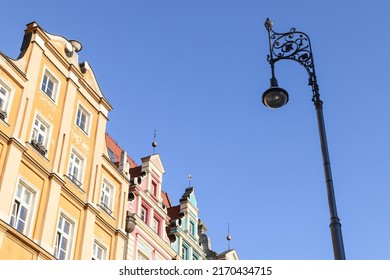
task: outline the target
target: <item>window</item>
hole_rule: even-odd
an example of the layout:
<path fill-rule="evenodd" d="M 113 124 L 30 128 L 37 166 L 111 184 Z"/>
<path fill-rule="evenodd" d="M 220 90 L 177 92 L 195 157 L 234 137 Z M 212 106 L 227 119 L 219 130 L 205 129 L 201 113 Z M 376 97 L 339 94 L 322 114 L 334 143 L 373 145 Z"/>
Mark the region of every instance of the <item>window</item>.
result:
<path fill-rule="evenodd" d="M 142 220 L 146 223 L 147 223 L 147 212 L 148 212 L 146 208 L 143 206 L 141 206 L 140 216 Z"/>
<path fill-rule="evenodd" d="M 117 161 L 115 156 L 112 150 L 108 148 L 107 149 L 111 162 L 114 163 L 118 162 Z"/>
<path fill-rule="evenodd" d="M 50 127 L 40 116 L 36 115 L 34 121 L 32 130 L 31 143 L 43 156 L 47 153 L 47 148 L 49 141 L 48 142 L 49 137 Z"/>
<path fill-rule="evenodd" d="M 190 221 L 189 224 L 189 231 L 192 236 L 195 236 L 195 225 L 193 221 Z"/>
<path fill-rule="evenodd" d="M 11 94 L 11 89 L 8 87 L 0 80 L 0 119 L 5 120 L 7 117 L 7 111 L 9 106 Z"/>
<path fill-rule="evenodd" d="M 152 181 L 151 190 L 151 194 L 155 196 L 156 198 L 157 194 L 157 183 L 154 181 Z"/>
<path fill-rule="evenodd" d="M 32 192 L 20 181 L 18 184 L 12 208 L 10 223 L 10 225 L 16 229 L 21 233 L 26 234 L 29 226 L 31 215 L 34 199 L 34 193 Z"/>
<path fill-rule="evenodd" d="M 184 245 L 182 245 L 182 251 L 181 256 L 183 260 L 188 260 L 188 247 Z"/>
<path fill-rule="evenodd" d="M 113 191 L 113 187 L 105 180 L 103 180 L 103 182 L 101 192 L 100 204 L 102 207 L 107 213 L 111 215 L 112 213 L 112 207 Z"/>
<path fill-rule="evenodd" d="M 106 260 L 107 253 L 107 249 L 102 245 L 95 240 L 93 245 L 92 260 Z"/>
<path fill-rule="evenodd" d="M 149 259 L 146 255 L 139 251 L 137 253 L 137 260 L 149 260 Z"/>
<path fill-rule="evenodd" d="M 72 181 L 74 183 L 79 187 L 83 184 L 81 183 L 82 179 L 82 176 L 84 164 L 84 160 L 76 151 L 72 149 L 70 156 L 69 163 L 68 172 L 68 176 Z"/>
<path fill-rule="evenodd" d="M 45 93 L 48 97 L 54 101 L 56 101 L 59 84 L 58 80 L 51 74 L 50 74 L 48 70 L 45 70 L 43 76 L 41 86 L 41 91 Z"/>
<path fill-rule="evenodd" d="M 193 260 L 199 260 L 199 257 L 197 255 L 193 254 L 192 259 Z"/>
<path fill-rule="evenodd" d="M 74 224 L 63 215 L 61 214 L 59 218 L 56 235 L 55 239 L 54 254 L 55 257 L 60 260 L 64 260 L 69 259 L 70 255 L 71 246 L 73 231 Z"/>
<path fill-rule="evenodd" d="M 152 227 L 153 231 L 157 233 L 158 235 L 159 233 L 160 221 L 158 219 L 154 218 L 153 221 Z"/>
<path fill-rule="evenodd" d="M 76 118 L 76 125 L 81 129 L 87 134 L 89 134 L 90 117 L 91 115 L 87 112 L 85 108 L 79 104 L 77 111 Z"/>

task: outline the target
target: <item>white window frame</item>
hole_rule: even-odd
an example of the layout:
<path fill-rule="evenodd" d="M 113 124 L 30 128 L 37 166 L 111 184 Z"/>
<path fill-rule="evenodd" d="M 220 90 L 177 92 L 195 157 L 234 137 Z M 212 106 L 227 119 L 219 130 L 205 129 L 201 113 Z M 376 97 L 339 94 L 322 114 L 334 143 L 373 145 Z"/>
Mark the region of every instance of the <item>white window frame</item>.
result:
<path fill-rule="evenodd" d="M 81 130 L 88 136 L 90 135 L 90 132 L 92 120 L 92 115 L 86 108 L 86 107 L 79 102 L 77 107 L 75 119 L 75 123 L 77 127 Z M 83 126 L 80 118 L 79 117 L 79 112 L 85 115 L 85 117 L 84 128 Z"/>
<path fill-rule="evenodd" d="M 33 120 L 31 132 L 30 141 L 33 146 L 36 145 L 40 146 L 43 148 L 39 150 L 43 152 L 44 152 L 45 149 L 47 151 L 42 155 L 47 155 L 49 150 L 49 146 L 51 137 L 52 129 L 52 124 L 45 119 L 39 112 L 36 112 Z M 36 121 L 37 121 L 42 125 L 44 126 L 46 131 L 45 131 L 43 136 L 40 132 L 39 123 L 37 128 Z M 44 137 L 42 141 L 38 140 L 39 136 L 40 136 Z"/>
<path fill-rule="evenodd" d="M 40 85 L 40 88 L 41 92 L 45 94 L 50 100 L 56 104 L 57 104 L 59 93 L 60 86 L 61 84 L 59 79 L 51 72 L 45 64 L 44 68 Z M 53 89 L 51 95 L 49 95 L 47 91 L 46 91 L 48 87 L 47 82 L 44 89 L 44 81 L 46 76 L 52 83 L 53 81 Z"/>
<path fill-rule="evenodd" d="M 189 256 L 189 246 L 184 245 L 182 244 L 181 252 L 181 256 L 183 260 L 188 260 Z"/>
<path fill-rule="evenodd" d="M 153 217 L 152 226 L 153 231 L 158 234 L 160 234 L 160 228 L 161 220 L 157 219 L 159 218 Z"/>
<path fill-rule="evenodd" d="M 74 237 L 76 230 L 77 225 L 75 219 L 74 219 L 64 211 L 60 210 L 57 222 L 57 226 L 55 234 L 53 249 L 54 247 L 53 254 L 58 260 L 68 260 L 72 257 L 74 249 Z M 67 222 L 69 226 L 68 233 L 64 227 L 65 223 L 63 222 Z M 64 252 L 64 256 L 61 258 L 61 252 Z M 66 245 L 63 244 L 66 239 Z M 66 248 L 58 249 L 64 246 Z"/>
<path fill-rule="evenodd" d="M 36 209 L 36 199 L 38 190 L 34 188 L 31 184 L 24 179 L 19 176 L 16 187 L 13 200 L 10 216 L 10 225 L 26 236 L 30 235 L 31 224 L 33 223 L 33 214 Z M 22 207 L 28 211 L 25 217 L 24 226 L 22 231 L 19 226 L 19 222 L 23 219 L 20 218 L 21 208 Z M 30 193 L 30 200 L 28 204 L 24 201 L 24 196 L 26 193 Z M 18 206 L 18 209 L 14 208 Z M 18 190 L 21 189 L 21 192 Z"/>
<path fill-rule="evenodd" d="M 196 225 L 194 221 L 190 219 L 189 222 L 189 231 L 190 235 L 195 236 L 195 229 Z"/>
<path fill-rule="evenodd" d="M 68 167 L 66 176 L 75 184 L 79 187 L 80 187 L 80 189 L 83 184 L 85 165 L 85 161 L 86 161 L 84 156 L 72 146 L 70 151 L 68 163 Z M 77 164 L 76 158 L 81 162 Z M 77 168 L 77 174 L 75 174 L 75 168 Z"/>
<path fill-rule="evenodd" d="M 99 202 L 103 209 L 111 215 L 113 212 L 114 211 L 113 206 L 114 205 L 113 202 L 115 195 L 115 189 L 111 183 L 105 178 L 103 178 L 102 182 L 100 198 L 100 202 Z M 108 200 L 107 202 L 103 200 Z M 108 188 L 109 192 L 107 190 Z"/>
<path fill-rule="evenodd" d="M 140 216 L 141 220 L 143 220 L 147 225 L 148 221 L 148 215 L 149 209 L 143 205 L 141 205 L 140 210 Z"/>
<path fill-rule="evenodd" d="M 137 260 L 148 260 L 150 259 L 146 254 L 139 250 L 137 250 Z"/>
<path fill-rule="evenodd" d="M 15 89 L 0 76 L 0 91 L 4 92 L 3 93 L 2 95 L 5 97 L 1 98 L 2 102 L 0 104 L 0 110 L 6 114 L 4 121 L 7 121 L 8 119 L 9 114 L 13 98 L 15 91 Z"/>
<path fill-rule="evenodd" d="M 95 238 L 93 243 L 92 250 L 92 255 L 91 259 L 94 260 L 107 260 L 108 254 L 108 248 L 104 243 L 99 240 Z M 99 252 L 101 252 L 101 257 L 99 256 Z"/>

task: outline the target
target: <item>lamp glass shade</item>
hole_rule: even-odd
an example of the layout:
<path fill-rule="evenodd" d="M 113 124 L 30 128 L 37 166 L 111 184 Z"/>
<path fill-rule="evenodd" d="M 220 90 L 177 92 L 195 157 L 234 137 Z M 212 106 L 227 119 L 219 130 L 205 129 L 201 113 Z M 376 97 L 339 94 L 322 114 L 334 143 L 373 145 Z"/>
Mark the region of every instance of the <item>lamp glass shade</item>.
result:
<path fill-rule="evenodd" d="M 289 96 L 286 90 L 277 86 L 272 86 L 264 92 L 262 97 L 262 101 L 265 106 L 271 108 L 278 108 L 283 106 L 288 103 L 289 97 Z"/>

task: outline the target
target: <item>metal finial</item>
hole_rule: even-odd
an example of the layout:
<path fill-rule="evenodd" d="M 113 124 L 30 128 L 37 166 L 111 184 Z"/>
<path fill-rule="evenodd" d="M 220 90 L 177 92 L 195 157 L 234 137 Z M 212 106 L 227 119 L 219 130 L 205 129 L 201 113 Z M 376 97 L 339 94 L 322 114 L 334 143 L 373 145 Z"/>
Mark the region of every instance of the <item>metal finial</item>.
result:
<path fill-rule="evenodd" d="M 266 29 L 269 31 L 272 29 L 273 23 L 270 19 L 271 18 L 267 18 L 265 24 Z"/>
<path fill-rule="evenodd" d="M 230 250 L 230 242 L 231 238 L 230 231 L 229 222 L 228 224 L 228 234 L 226 238 L 228 242 L 228 250 Z"/>
<path fill-rule="evenodd" d="M 154 141 L 152 143 L 153 150 L 153 154 L 155 154 L 155 149 L 157 146 L 157 142 L 155 141 L 156 139 L 156 130 L 154 130 Z"/>
<path fill-rule="evenodd" d="M 189 183 L 189 187 L 191 187 L 192 175 L 190 174 L 188 175 Z"/>

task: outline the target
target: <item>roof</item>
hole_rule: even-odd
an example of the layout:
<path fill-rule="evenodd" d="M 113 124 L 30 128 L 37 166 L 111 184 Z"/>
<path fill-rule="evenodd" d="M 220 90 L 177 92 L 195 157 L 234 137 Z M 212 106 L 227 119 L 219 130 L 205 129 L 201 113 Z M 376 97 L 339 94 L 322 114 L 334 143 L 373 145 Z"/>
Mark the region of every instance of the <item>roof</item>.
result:
<path fill-rule="evenodd" d="M 173 220 L 181 218 L 180 211 L 180 205 L 176 205 L 178 206 L 175 206 L 168 208 L 168 214 L 172 221 Z"/>
<path fill-rule="evenodd" d="M 136 167 L 131 167 L 130 170 L 130 175 L 133 179 L 133 177 L 138 177 L 140 174 L 142 170 L 142 166 L 134 166 Z"/>
<path fill-rule="evenodd" d="M 115 163 L 119 162 L 123 150 L 111 136 L 107 133 L 106 134 L 106 143 L 109 155 L 112 162 Z M 127 156 L 127 161 L 129 164 L 131 169 L 138 166 L 132 158 L 128 155 Z"/>
<path fill-rule="evenodd" d="M 163 203 L 168 209 L 171 208 L 171 203 L 169 197 L 169 196 L 166 192 L 162 191 L 161 190 L 162 201 Z"/>

